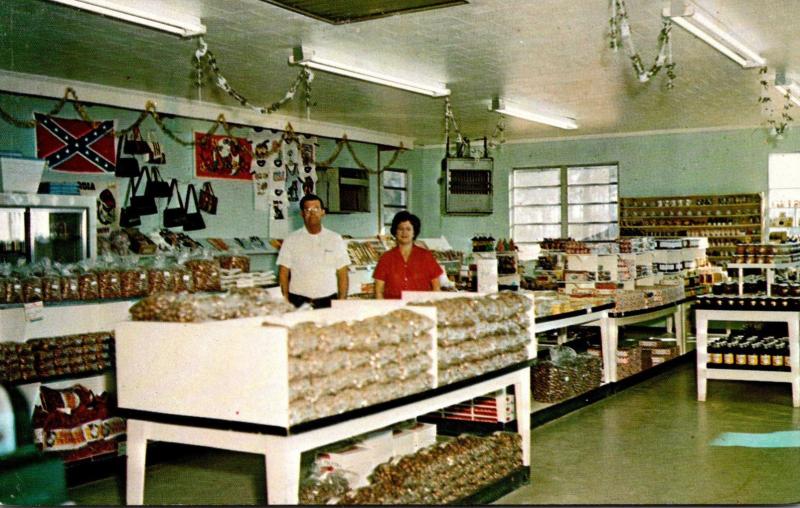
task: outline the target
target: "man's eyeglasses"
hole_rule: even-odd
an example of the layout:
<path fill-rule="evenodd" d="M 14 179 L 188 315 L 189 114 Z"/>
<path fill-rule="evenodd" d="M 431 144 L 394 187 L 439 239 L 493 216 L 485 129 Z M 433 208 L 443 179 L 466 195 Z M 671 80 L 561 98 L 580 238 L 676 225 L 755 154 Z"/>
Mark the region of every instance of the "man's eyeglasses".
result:
<path fill-rule="evenodd" d="M 322 208 L 318 207 L 308 207 L 303 210 L 304 213 L 319 213 L 323 211 Z"/>

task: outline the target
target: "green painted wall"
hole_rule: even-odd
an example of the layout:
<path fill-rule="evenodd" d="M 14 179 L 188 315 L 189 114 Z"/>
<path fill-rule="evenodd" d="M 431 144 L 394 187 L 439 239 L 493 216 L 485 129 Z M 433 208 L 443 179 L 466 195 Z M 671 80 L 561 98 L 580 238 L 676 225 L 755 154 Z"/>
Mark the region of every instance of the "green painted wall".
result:
<path fill-rule="evenodd" d="M 558 165 L 575 165 L 601 163 L 619 163 L 619 192 L 622 197 L 667 195 L 718 194 L 766 191 L 769 153 L 800 151 L 800 135 L 790 132 L 786 139 L 776 142 L 769 142 L 765 129 L 740 130 L 668 134 L 508 144 L 502 145 L 491 153 L 495 160 L 494 187 L 494 213 L 486 216 L 465 217 L 440 215 L 440 197 L 437 181 L 441 176 L 440 162 L 444 154 L 442 147 L 419 150 L 419 166 L 415 168 L 414 198 L 417 204 L 421 199 L 427 206 L 421 215 L 427 236 L 444 235 L 456 249 L 469 250 L 469 239 L 476 234 L 488 233 L 497 238 L 508 236 L 508 175 L 513 168 Z"/>
<path fill-rule="evenodd" d="M 496 238 L 508 236 L 508 175 L 513 168 L 568 164 L 619 163 L 620 195 L 624 197 L 750 192 L 767 190 L 767 159 L 770 153 L 800 151 L 800 135 L 790 132 L 785 140 L 769 143 L 764 129 L 740 130 L 650 135 L 507 144 L 502 145 L 491 153 L 495 160 L 494 187 L 494 214 L 478 216 L 446 216 L 441 214 L 441 160 L 444 154 L 443 147 L 417 149 L 402 153 L 393 166 L 409 170 L 411 191 L 409 209 L 422 219 L 422 237 L 445 236 L 456 249 L 469 251 L 471 237 L 477 234 L 490 234 Z M 205 216 L 208 227 L 197 237 L 268 235 L 267 213 L 253 211 L 253 193 L 251 184 L 214 180 L 214 187 L 221 200 L 218 216 Z M 333 230 L 355 237 L 371 236 L 379 233 L 378 204 L 379 176 L 371 173 L 370 213 L 330 214 L 326 219 L 326 225 Z M 193 181 L 193 149 L 179 145 L 159 132 L 152 120 L 147 119 L 142 131 L 154 130 L 167 153 L 169 163 L 161 169 L 165 178 L 178 178 L 183 184 Z M 18 151 L 27 156 L 35 156 L 34 130 L 18 128 L 0 120 L 0 150 Z M 0 106 L 18 118 L 32 118 L 32 111 L 48 112 L 55 104 L 53 100 L 0 93 Z M 89 109 L 91 117 L 99 119 L 116 118 L 121 126 L 130 125 L 138 115 L 137 111 L 92 105 Z M 179 118 L 169 120 L 169 124 L 182 139 L 189 139 L 193 131 L 206 131 L 211 125 L 207 121 Z M 378 150 L 374 144 L 352 143 L 359 159 L 374 170 L 378 164 Z M 317 159 L 323 160 L 329 157 L 335 145 L 335 140 L 320 138 Z M 334 164 L 345 167 L 357 167 L 352 157 L 345 148 Z M 67 174 L 50 172 L 45 175 L 46 180 L 88 179 Z M 143 229 L 148 231 L 159 228 L 158 218 L 153 216 L 144 218 Z M 386 165 L 393 152 L 381 152 L 381 164 Z M 60 116 L 78 118 L 68 105 Z M 301 226 L 300 217 L 293 215 L 293 228 Z M 120 180 L 120 196 L 124 195 L 124 180 Z M 90 178 L 110 180 L 110 175 Z"/>

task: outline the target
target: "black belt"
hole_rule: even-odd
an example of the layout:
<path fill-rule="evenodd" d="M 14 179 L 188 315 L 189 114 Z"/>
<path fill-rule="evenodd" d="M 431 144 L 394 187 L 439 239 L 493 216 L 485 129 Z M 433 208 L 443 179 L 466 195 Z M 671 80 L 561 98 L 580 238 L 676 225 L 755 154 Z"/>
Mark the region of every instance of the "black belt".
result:
<path fill-rule="evenodd" d="M 300 295 L 289 293 L 289 300 L 295 307 L 299 307 L 306 303 L 310 303 L 313 309 L 326 308 L 331 308 L 331 301 L 337 297 L 336 293 L 329 296 L 314 299 Z"/>

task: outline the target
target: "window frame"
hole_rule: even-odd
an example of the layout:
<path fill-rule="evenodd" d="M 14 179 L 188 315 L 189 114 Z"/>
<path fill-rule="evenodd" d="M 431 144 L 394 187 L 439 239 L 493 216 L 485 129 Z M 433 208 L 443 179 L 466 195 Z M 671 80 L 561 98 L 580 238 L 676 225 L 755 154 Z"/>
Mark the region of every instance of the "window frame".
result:
<path fill-rule="evenodd" d="M 607 224 L 612 227 L 616 225 L 617 234 L 615 238 L 619 238 L 619 162 L 614 162 L 606 163 L 550 165 L 512 168 L 509 178 L 509 235 L 517 245 L 533 245 L 537 247 L 540 242 L 524 241 L 515 237 L 515 228 L 519 226 L 560 226 L 560 238 L 569 238 L 569 226 L 580 226 L 596 224 Z M 616 209 L 615 218 L 604 221 L 570 221 L 570 206 L 613 205 Z M 560 194 L 559 203 L 545 204 L 515 204 L 515 192 L 521 189 L 546 189 L 560 188 Z M 587 187 L 616 187 L 616 200 L 571 203 L 569 199 L 570 189 Z M 569 183 L 569 170 L 598 168 L 613 167 L 617 176 L 607 182 Z M 554 209 L 558 207 L 560 218 L 559 222 L 515 222 L 515 211 L 522 208 L 534 208 L 539 207 Z M 524 172 L 547 171 L 551 172 L 559 170 L 559 184 L 533 185 L 515 185 L 515 178 L 518 172 Z M 613 239 L 598 239 L 596 240 L 581 240 L 589 243 L 606 243 Z"/>
<path fill-rule="evenodd" d="M 379 180 L 380 184 L 380 204 L 379 208 L 380 220 L 380 226 L 382 233 L 388 231 L 391 225 L 391 219 L 387 221 L 385 208 L 389 208 L 396 209 L 395 213 L 409 208 L 410 188 L 410 173 L 407 169 L 401 168 L 384 168 L 381 172 Z M 384 175 L 386 172 L 401 173 L 405 175 L 405 187 L 387 186 L 384 182 Z M 404 195 L 406 205 L 387 204 L 384 200 L 384 190 L 399 191 Z M 392 218 L 395 217 L 393 213 Z"/>

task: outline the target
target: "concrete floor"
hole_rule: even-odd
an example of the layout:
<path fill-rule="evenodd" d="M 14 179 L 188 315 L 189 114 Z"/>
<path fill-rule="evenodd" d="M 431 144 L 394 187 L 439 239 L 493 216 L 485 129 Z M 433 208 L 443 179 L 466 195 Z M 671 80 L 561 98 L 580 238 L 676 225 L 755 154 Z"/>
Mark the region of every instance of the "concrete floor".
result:
<path fill-rule="evenodd" d="M 533 430 L 531 484 L 502 497 L 497 504 L 636 504 L 717 504 L 775 504 L 800 502 L 800 448 L 760 448 L 711 446 L 711 442 L 723 432 L 761 433 L 800 430 L 800 409 L 792 408 L 789 384 L 710 381 L 707 403 L 696 402 L 694 365 L 684 364 L 675 369 Z M 264 468 L 262 456 L 198 448 L 196 452 L 174 461 L 147 467 L 145 504 L 222 504 L 249 505 L 266 504 L 263 488 Z M 124 478 L 112 478 L 69 489 L 70 499 L 80 505 L 123 505 Z"/>

